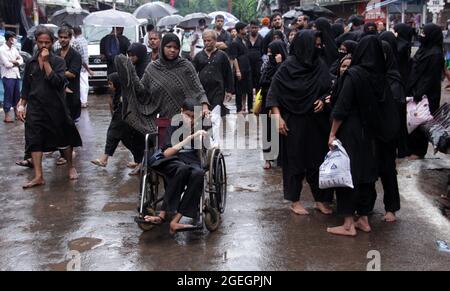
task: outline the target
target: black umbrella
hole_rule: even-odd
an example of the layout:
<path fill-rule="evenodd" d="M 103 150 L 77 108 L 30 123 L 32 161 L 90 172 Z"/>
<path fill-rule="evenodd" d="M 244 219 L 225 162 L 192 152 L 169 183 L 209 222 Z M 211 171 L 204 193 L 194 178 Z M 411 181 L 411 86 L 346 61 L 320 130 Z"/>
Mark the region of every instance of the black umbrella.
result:
<path fill-rule="evenodd" d="M 55 12 L 52 16 L 50 22 L 58 26 L 62 26 L 64 24 L 69 24 L 73 27 L 76 26 L 80 26 L 83 24 L 83 20 L 89 13 L 88 11 L 80 9 L 65 8 Z"/>
<path fill-rule="evenodd" d="M 316 5 L 306 5 L 298 7 L 297 7 L 294 9 L 302 12 L 307 15 L 315 18 L 322 17 L 335 17 L 335 14 L 330 10 L 324 7 Z"/>

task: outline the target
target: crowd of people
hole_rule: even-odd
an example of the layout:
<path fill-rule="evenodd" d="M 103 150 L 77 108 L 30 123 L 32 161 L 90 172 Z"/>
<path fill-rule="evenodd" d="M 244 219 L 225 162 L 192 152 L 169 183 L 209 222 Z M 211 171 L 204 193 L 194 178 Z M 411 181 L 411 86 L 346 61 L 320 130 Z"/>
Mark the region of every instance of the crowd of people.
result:
<path fill-rule="evenodd" d="M 435 24 L 426 24 L 419 34 L 420 47 L 413 57 L 411 52 L 413 28 L 406 24 L 397 24 L 391 32 L 374 23 L 367 23 L 359 16 L 351 16 L 346 23 L 341 18 L 333 22 L 326 18 L 311 19 L 303 15 L 286 27 L 280 14 L 276 13 L 262 21 L 240 22 L 234 26 L 234 33 L 224 30 L 224 16 L 217 15 L 213 29 L 207 29 L 204 21 L 200 21 L 197 29 L 178 35 L 170 32 L 162 33 L 149 26 L 145 43 L 130 43 L 123 34 L 123 28 L 116 28 L 101 40 L 101 53 L 107 61 L 109 86 L 113 92 L 111 107 L 112 118 L 107 132 L 104 154 L 91 162 L 97 166 L 105 167 L 121 141 L 131 153 L 134 160 L 130 165 L 133 175 L 138 175 L 145 150 L 145 134 L 156 134 L 156 116 L 171 118 L 183 111 L 191 113 L 193 105 L 201 106 L 202 114 L 207 117 L 215 106 L 220 106 L 222 117 L 231 112 L 223 103 L 235 97 L 237 115 L 252 113 L 255 93 L 261 92 L 263 109 L 256 113 L 269 115 L 268 122 L 261 125 L 267 139 L 280 138 L 281 146 L 277 163 L 282 169 L 284 199 L 291 201 L 290 210 L 297 215 L 310 214 L 299 200 L 304 178 L 310 185 L 317 210 L 326 215 L 333 214 L 331 204 L 336 196 L 337 213 L 344 217 L 344 225 L 328 229 L 329 233 L 354 237 L 358 231 L 370 232 L 369 214 L 373 211 L 377 195 L 374 183 L 380 178 L 384 189 L 385 221 L 394 222 L 401 207 L 395 159 L 407 157 L 421 159 L 427 154 L 428 140 L 419 129 L 408 135 L 406 128 L 406 96 L 412 96 L 417 103 L 427 96 L 432 114 L 440 107 L 441 77 L 445 74 L 442 30 Z M 6 34 L 7 43 L 0 49 L 3 81 L 5 85 L 6 122 L 12 122 L 9 109 L 14 108 L 19 119 L 25 122 L 25 159 L 17 164 L 35 168 L 35 178 L 23 186 L 29 188 L 45 184 L 41 166 L 43 153 L 60 150 L 59 164 L 68 164 L 70 180 L 79 177 L 72 163 L 72 149 L 83 145 L 75 123 L 80 118 L 80 109 L 87 106 L 86 79 L 90 72 L 85 41 L 79 27 L 61 27 L 58 32 L 58 49 L 54 50 L 54 35 L 43 26 L 36 30 L 37 54 L 26 64 L 22 92 L 18 92 L 18 67 L 23 61 L 13 48 L 15 34 Z M 338 138 L 350 156 L 353 188 L 319 189 L 319 168 L 329 150 Z M 191 216 L 199 195 L 191 193 L 188 203 L 173 198 L 173 193 L 168 193 L 172 200 L 164 204 L 179 214 L 171 224 L 171 231 L 186 227 L 178 223 L 182 215 Z M 166 172 L 177 173 L 176 166 L 185 170 L 183 178 L 176 175 L 168 189 L 180 197 L 185 186 L 180 179 L 198 178 L 198 168 L 187 160 L 180 165 L 171 164 Z M 168 145 L 165 152 L 170 157 L 184 150 L 183 146 L 200 134 L 192 132 L 192 136 L 181 146 Z M 264 169 L 271 170 L 274 159 L 266 155 L 271 149 L 264 149 Z M 276 137 L 270 130 L 271 119 L 276 119 L 279 131 Z M 159 223 L 165 219 L 164 215 L 146 217 L 148 221 Z"/>

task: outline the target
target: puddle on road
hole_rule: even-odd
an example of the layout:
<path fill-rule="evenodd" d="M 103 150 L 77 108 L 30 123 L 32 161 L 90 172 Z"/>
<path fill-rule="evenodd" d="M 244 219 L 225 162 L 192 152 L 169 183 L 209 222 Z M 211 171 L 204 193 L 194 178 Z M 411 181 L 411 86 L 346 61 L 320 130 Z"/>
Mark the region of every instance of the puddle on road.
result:
<path fill-rule="evenodd" d="M 71 241 L 68 244 L 70 250 L 74 250 L 80 252 L 84 252 L 92 249 L 96 246 L 102 243 L 102 240 L 97 238 L 82 237 Z"/>

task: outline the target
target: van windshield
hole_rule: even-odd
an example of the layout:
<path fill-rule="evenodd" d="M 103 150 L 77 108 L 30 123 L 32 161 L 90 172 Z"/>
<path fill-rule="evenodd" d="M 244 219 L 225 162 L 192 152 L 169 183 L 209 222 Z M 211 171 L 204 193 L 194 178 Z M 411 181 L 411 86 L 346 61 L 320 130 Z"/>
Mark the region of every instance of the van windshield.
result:
<path fill-rule="evenodd" d="M 103 27 L 86 26 L 84 29 L 84 35 L 86 39 L 87 39 L 89 43 L 99 43 L 102 38 L 107 35 L 111 33 L 112 29 L 113 28 Z M 131 41 L 129 42 L 133 42 L 137 39 L 136 34 L 136 28 L 134 27 L 128 27 L 124 29 L 124 36 L 125 36 Z"/>

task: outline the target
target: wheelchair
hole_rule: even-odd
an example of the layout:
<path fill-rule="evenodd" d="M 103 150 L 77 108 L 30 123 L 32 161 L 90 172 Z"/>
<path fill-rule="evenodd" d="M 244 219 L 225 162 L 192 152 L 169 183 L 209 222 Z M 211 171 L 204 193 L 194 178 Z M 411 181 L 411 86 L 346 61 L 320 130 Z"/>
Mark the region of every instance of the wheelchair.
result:
<path fill-rule="evenodd" d="M 227 182 L 226 165 L 224 156 L 218 148 L 199 150 L 201 165 L 205 172 L 204 184 L 199 207 L 198 220 L 194 227 L 183 230 L 186 231 L 194 231 L 201 230 L 205 227 L 211 232 L 215 231 L 219 228 L 221 221 L 221 216 L 224 212 L 226 207 L 227 191 Z M 140 192 L 138 214 L 134 219 L 140 229 L 145 232 L 149 231 L 158 226 L 145 221 L 145 216 L 156 216 L 156 211 L 164 199 L 164 194 L 161 190 L 165 182 L 164 177 L 148 165 L 148 159 L 158 147 L 161 148 L 165 140 L 166 131 L 170 126 L 170 119 L 162 118 L 158 117 L 156 122 L 157 128 L 157 134 L 153 135 L 147 134 L 145 140 L 145 150 L 142 169 L 140 175 Z M 151 140 L 157 146 L 150 148 Z M 153 136 L 156 140 L 152 140 Z"/>

